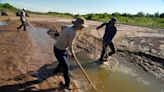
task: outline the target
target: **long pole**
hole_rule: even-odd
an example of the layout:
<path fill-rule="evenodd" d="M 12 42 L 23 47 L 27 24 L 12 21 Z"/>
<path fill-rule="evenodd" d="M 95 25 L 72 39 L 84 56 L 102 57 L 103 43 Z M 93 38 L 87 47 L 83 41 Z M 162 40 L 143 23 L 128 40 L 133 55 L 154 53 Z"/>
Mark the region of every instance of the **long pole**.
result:
<path fill-rule="evenodd" d="M 95 87 L 94 87 L 92 83 L 89 79 L 89 78 L 84 70 L 78 60 L 76 56 L 74 56 L 74 59 L 80 68 L 83 73 L 90 84 L 94 90 L 96 92 L 97 92 Z"/>
<path fill-rule="evenodd" d="M 94 90 L 97 92 L 91 81 L 90 82 L 89 78 L 84 70 L 78 60 L 76 56 L 77 55 L 74 55 L 74 59 L 77 63 L 80 68 L 88 81 Z M 27 22 L 31 27 L 33 30 L 34 28 L 28 20 L 26 19 Z"/>
<path fill-rule="evenodd" d="M 101 39 L 102 39 L 99 31 L 97 29 L 98 34 L 100 38 Z"/>
<path fill-rule="evenodd" d="M 26 20 L 26 21 L 33 30 L 35 29 L 27 19 Z"/>

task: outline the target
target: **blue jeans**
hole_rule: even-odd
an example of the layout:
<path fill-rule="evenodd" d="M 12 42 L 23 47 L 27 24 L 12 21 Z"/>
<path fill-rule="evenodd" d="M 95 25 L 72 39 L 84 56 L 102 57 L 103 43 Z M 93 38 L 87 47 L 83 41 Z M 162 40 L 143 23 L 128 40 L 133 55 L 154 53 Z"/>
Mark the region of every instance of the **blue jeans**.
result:
<path fill-rule="evenodd" d="M 62 71 L 64 75 L 65 85 L 63 86 L 68 87 L 69 87 L 70 81 L 69 69 L 68 58 L 67 60 L 68 55 L 68 51 L 66 50 L 61 50 L 57 48 L 54 46 L 54 53 L 56 57 L 59 62 L 59 65 L 58 63 L 56 70 L 55 68 L 54 74 L 56 74 L 62 69 L 64 70 Z"/>

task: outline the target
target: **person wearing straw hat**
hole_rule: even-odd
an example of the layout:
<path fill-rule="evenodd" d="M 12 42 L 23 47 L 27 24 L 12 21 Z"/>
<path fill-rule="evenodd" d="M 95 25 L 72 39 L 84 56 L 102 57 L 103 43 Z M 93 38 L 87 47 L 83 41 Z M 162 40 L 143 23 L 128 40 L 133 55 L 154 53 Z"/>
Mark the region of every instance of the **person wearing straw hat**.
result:
<path fill-rule="evenodd" d="M 26 31 L 26 14 L 27 16 L 26 9 L 24 7 L 20 13 L 20 17 L 21 25 L 18 27 L 17 28 L 18 31 L 22 26 L 23 28 L 23 30 Z"/>
<path fill-rule="evenodd" d="M 67 60 L 68 54 L 68 50 L 70 51 L 70 55 L 73 57 L 75 56 L 73 48 L 73 45 L 75 41 L 77 31 L 81 30 L 85 27 L 87 27 L 86 22 L 85 24 L 85 19 L 82 17 L 77 18 L 75 21 L 72 21 L 73 26 L 67 27 L 65 27 L 59 36 L 55 44 L 54 45 L 54 53 L 59 63 L 54 71 L 53 75 L 54 74 L 55 74 L 59 73 L 62 69 L 62 71 L 64 75 L 65 85 L 64 83 L 64 88 L 69 89 L 70 81 L 69 69 L 68 58 Z"/>
<path fill-rule="evenodd" d="M 105 32 L 103 38 L 103 46 L 100 58 L 99 59 L 100 63 L 103 63 L 103 61 L 106 61 L 108 57 L 109 57 L 115 53 L 116 51 L 116 49 L 114 45 L 113 41 L 112 41 L 117 32 L 117 29 L 115 25 L 117 21 L 117 19 L 113 17 L 109 20 L 109 21 L 102 24 L 96 28 L 97 30 L 103 27 L 103 26 L 107 27 L 105 28 Z M 112 51 L 107 54 L 105 55 L 107 48 L 109 46 L 111 50 Z M 105 60 L 104 58 L 104 54 L 105 56 Z"/>

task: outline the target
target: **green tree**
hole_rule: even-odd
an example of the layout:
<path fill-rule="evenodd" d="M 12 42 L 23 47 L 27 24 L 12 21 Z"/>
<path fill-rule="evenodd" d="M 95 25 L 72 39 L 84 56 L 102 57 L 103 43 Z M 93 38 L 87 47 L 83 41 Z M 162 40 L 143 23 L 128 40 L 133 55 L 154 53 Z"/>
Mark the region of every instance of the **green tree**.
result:
<path fill-rule="evenodd" d="M 156 17 L 159 17 L 160 16 L 159 12 L 157 12 L 153 15 Z"/>
<path fill-rule="evenodd" d="M 164 13 L 161 13 L 159 17 L 162 18 L 164 18 Z"/>
<path fill-rule="evenodd" d="M 84 16 L 87 20 L 92 20 L 92 17 L 95 15 L 93 14 L 88 14 Z"/>
<path fill-rule="evenodd" d="M 138 17 L 144 17 L 146 15 L 142 12 L 139 12 L 135 15 Z"/>
<path fill-rule="evenodd" d="M 121 14 L 117 12 L 113 13 L 112 14 L 113 17 L 117 17 L 121 16 Z"/>
<path fill-rule="evenodd" d="M 147 17 L 151 17 L 152 19 L 155 15 L 147 13 L 146 16 Z"/>
<path fill-rule="evenodd" d="M 77 14 L 73 16 L 75 17 L 73 18 L 77 18 L 81 15 Z"/>
<path fill-rule="evenodd" d="M 127 17 L 131 17 L 134 16 L 128 13 L 124 13 L 122 14 L 120 15 L 122 16 Z"/>

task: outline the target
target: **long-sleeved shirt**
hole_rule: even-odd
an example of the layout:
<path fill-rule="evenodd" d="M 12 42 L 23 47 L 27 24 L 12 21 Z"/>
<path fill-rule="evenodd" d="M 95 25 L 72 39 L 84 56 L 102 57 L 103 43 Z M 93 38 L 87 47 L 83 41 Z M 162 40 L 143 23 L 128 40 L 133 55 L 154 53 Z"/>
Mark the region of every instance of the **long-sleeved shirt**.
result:
<path fill-rule="evenodd" d="M 116 27 L 114 26 L 110 26 L 110 23 L 106 22 L 97 27 L 97 29 L 102 28 L 100 27 L 106 26 L 105 31 L 103 38 L 103 42 L 109 44 L 111 42 L 115 35 L 117 31 Z"/>
<path fill-rule="evenodd" d="M 72 52 L 72 45 L 74 44 L 76 36 L 76 32 L 74 28 L 72 27 L 67 27 L 65 28 L 64 28 L 57 40 L 55 44 L 55 47 L 61 50 L 66 50 L 70 49 Z"/>

